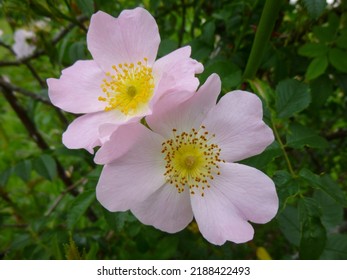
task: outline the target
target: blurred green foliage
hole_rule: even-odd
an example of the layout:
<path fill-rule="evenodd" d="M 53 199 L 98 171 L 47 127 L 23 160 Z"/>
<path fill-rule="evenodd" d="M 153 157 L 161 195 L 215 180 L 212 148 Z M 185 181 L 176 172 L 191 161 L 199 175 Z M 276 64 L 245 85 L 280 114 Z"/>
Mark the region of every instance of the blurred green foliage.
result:
<path fill-rule="evenodd" d="M 242 80 L 265 1 L 243 0 L 221 0 L 217 1 L 185 0 L 108 1 L 104 0 L 2 0 L 0 7 L 0 113 L 0 258 L 11 259 L 257 259 L 257 248 L 263 247 L 273 259 L 347 259 L 347 114 L 347 1 L 336 1 L 328 6 L 325 0 L 303 0 L 293 4 L 282 0 L 279 14 L 269 42 L 265 42 L 265 51 L 255 78 L 250 80 Z M 195 222 L 178 234 L 167 234 L 138 222 L 130 212 L 109 213 L 95 200 L 95 187 L 102 167 L 93 164 L 93 156 L 82 150 L 68 150 L 61 143 L 62 133 L 75 116 L 57 110 L 49 102 L 45 80 L 50 77 L 59 77 L 61 70 L 78 60 L 91 58 L 86 45 L 86 36 L 90 16 L 99 9 L 117 17 L 121 10 L 143 5 L 156 18 L 161 36 L 160 57 L 179 47 L 188 44 L 192 46 L 192 57 L 205 64 L 205 72 L 199 76 L 202 83 L 213 71 L 220 75 L 223 83 L 222 95 L 237 88 L 252 91 L 263 99 L 265 120 L 275 132 L 276 141 L 260 155 L 243 161 L 269 174 L 275 182 L 280 199 L 280 209 L 275 219 L 266 225 L 255 225 L 254 241 L 238 245 L 229 242 L 219 248 L 202 239 Z M 14 32 L 20 28 L 34 30 L 36 51 L 26 59 L 17 60 L 12 50 Z M 43 20 L 47 23 L 39 29 L 34 23 Z"/>

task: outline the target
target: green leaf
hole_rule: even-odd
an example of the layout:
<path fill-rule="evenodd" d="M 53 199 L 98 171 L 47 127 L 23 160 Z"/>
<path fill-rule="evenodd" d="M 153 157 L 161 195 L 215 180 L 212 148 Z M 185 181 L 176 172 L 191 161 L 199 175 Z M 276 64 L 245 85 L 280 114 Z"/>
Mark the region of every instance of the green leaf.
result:
<path fill-rule="evenodd" d="M 292 206 L 288 206 L 278 215 L 277 219 L 279 226 L 280 229 L 283 234 L 289 242 L 296 246 L 299 246 L 300 238 L 300 227 L 298 209 L 297 209 Z"/>
<path fill-rule="evenodd" d="M 213 50 L 213 47 L 204 43 L 203 41 L 199 39 L 196 39 L 190 42 L 190 43 L 192 50 L 192 58 L 193 56 L 195 60 L 202 61 L 208 59 L 210 55 Z M 204 72 L 202 74 L 206 72 L 204 70 Z"/>
<path fill-rule="evenodd" d="M 25 182 L 29 181 L 32 169 L 32 165 L 30 160 L 25 160 L 19 163 L 15 166 L 14 170 L 17 176 L 18 176 Z"/>
<path fill-rule="evenodd" d="M 269 146 L 260 154 L 246 159 L 241 161 L 240 163 L 244 164 L 249 165 L 258 169 L 262 169 L 275 158 L 279 156 L 281 154 L 281 150 L 277 142 L 275 141 Z"/>
<path fill-rule="evenodd" d="M 11 168 L 9 168 L 5 170 L 0 173 L 0 187 L 4 187 L 7 183 L 9 178 L 13 171 L 13 169 Z"/>
<path fill-rule="evenodd" d="M 44 154 L 39 157 L 33 160 L 33 166 L 34 168 L 37 172 L 39 174 L 45 178 L 49 180 L 53 180 L 56 177 L 57 173 L 57 167 L 54 158 L 49 155 L 45 154 Z"/>
<path fill-rule="evenodd" d="M 306 72 L 306 79 L 309 80 L 315 79 L 324 73 L 328 65 L 328 60 L 327 56 L 320 56 L 322 57 L 317 57 L 311 61 Z"/>
<path fill-rule="evenodd" d="M 223 80 L 223 88 L 227 89 L 226 90 L 226 91 L 230 91 L 231 89 L 236 88 L 241 84 L 242 80 L 242 74 L 241 70 L 237 70 L 237 71 L 233 73 L 228 76 L 226 76 Z"/>
<path fill-rule="evenodd" d="M 76 2 L 78 6 L 85 15 L 90 16 L 94 13 L 94 0 L 77 0 Z"/>
<path fill-rule="evenodd" d="M 214 21 L 210 21 L 210 22 L 205 23 L 203 27 L 202 34 L 200 38 L 202 41 L 208 45 L 214 46 L 215 36 L 215 23 Z"/>
<path fill-rule="evenodd" d="M 294 178 L 291 174 L 284 170 L 279 170 L 278 172 L 277 170 L 273 176 L 273 179 L 275 183 L 279 199 L 280 204 L 279 209 L 284 209 L 286 206 L 288 201 L 295 196 L 299 192 L 300 188 L 300 181 L 296 178 Z"/>
<path fill-rule="evenodd" d="M 228 62 L 230 61 L 225 60 L 217 59 L 219 60 L 214 60 L 207 64 L 204 71 L 200 76 L 200 80 L 204 81 L 213 73 L 218 73 L 222 81 L 222 85 L 225 86 L 232 86 L 233 82 L 239 82 L 238 79 L 240 76 L 240 70 L 235 64 Z M 229 78 L 233 75 L 235 75 L 236 81 L 231 82 Z"/>
<path fill-rule="evenodd" d="M 324 10 L 326 6 L 326 0 L 303 0 L 304 5 L 306 8 L 311 18 L 315 19 L 319 17 L 322 13 Z"/>
<path fill-rule="evenodd" d="M 325 105 L 327 99 L 333 92 L 333 87 L 332 82 L 328 76 L 329 75 L 324 75 L 320 77 L 318 78 L 320 79 L 316 79 L 310 82 L 310 84 L 312 100 L 311 106 L 315 109 L 319 108 Z"/>
<path fill-rule="evenodd" d="M 290 117 L 295 113 L 299 112 L 307 108 L 311 100 L 309 88 L 306 84 L 303 84 L 295 80 L 289 79 L 282 81 L 277 85 L 276 90 L 277 95 L 276 96 L 276 110 L 279 118 L 286 118 Z"/>
<path fill-rule="evenodd" d="M 327 237 L 325 228 L 322 223 L 320 218 L 321 214 L 320 210 L 317 204 L 313 199 L 308 198 L 304 198 L 299 201 L 299 213 L 301 228 L 300 247 L 299 251 L 299 255 L 300 259 L 318 259 L 322 253 L 325 247 Z"/>
<path fill-rule="evenodd" d="M 346 260 L 347 258 L 347 235 L 343 234 L 334 234 L 329 236 L 327 242 L 326 247 L 321 257 L 321 259 L 328 260 Z"/>
<path fill-rule="evenodd" d="M 158 57 L 162 57 L 173 51 L 178 48 L 178 44 L 177 42 L 170 39 L 165 39 L 161 41 L 158 52 Z"/>
<path fill-rule="evenodd" d="M 179 239 L 175 236 L 167 236 L 158 241 L 156 247 L 160 249 L 156 251 L 159 253 L 156 255 L 156 259 L 173 259 L 177 251 L 177 247 L 179 243 Z"/>
<path fill-rule="evenodd" d="M 318 135 L 317 134 L 314 130 L 308 127 L 306 127 L 296 123 L 291 123 L 289 127 L 289 134 L 287 134 L 286 143 L 287 146 L 298 149 L 299 148 L 303 148 L 304 146 L 308 146 L 314 148 L 318 148 L 320 149 L 327 148 L 329 144 L 328 143 L 324 138 Z"/>
<path fill-rule="evenodd" d="M 108 210 L 104 209 L 103 208 L 103 213 L 106 221 L 110 228 L 114 229 L 117 233 L 118 232 L 122 231 L 127 222 L 132 222 L 136 220 L 136 219 L 132 214 L 130 211 L 120 212 L 109 212 Z"/>
<path fill-rule="evenodd" d="M 85 260 L 85 254 L 86 256 L 85 249 L 81 252 L 79 250 L 76 244 L 71 235 L 70 234 L 69 242 L 68 244 L 64 244 L 64 246 L 65 256 L 67 260 Z"/>
<path fill-rule="evenodd" d="M 342 190 L 339 185 L 332 180 L 328 175 L 319 176 L 313 173 L 309 170 L 305 168 L 300 171 L 299 175 L 303 178 L 313 186 L 319 189 L 320 189 L 326 193 L 337 202 L 341 205 L 347 207 L 347 201 L 345 193 Z"/>
<path fill-rule="evenodd" d="M 338 70 L 344 73 L 347 73 L 347 55 L 346 51 L 344 51 L 338 48 L 333 48 L 329 50 L 329 60 L 332 65 Z"/>
<path fill-rule="evenodd" d="M 306 44 L 300 47 L 298 51 L 299 55 L 315 58 L 315 57 L 319 57 L 323 56 L 328 53 L 328 48 L 326 45 L 318 43 L 306 43 Z"/>
<path fill-rule="evenodd" d="M 338 29 L 339 25 L 340 19 L 335 13 L 331 12 L 328 15 L 328 22 L 322 25 L 315 26 L 313 29 L 313 32 L 320 42 L 327 43 L 331 43 L 334 39 Z"/>
<path fill-rule="evenodd" d="M 347 49 L 347 29 L 343 29 L 345 30 L 342 30 L 341 35 L 337 38 L 336 43 L 338 47 L 343 49 Z"/>
<path fill-rule="evenodd" d="M 335 202 L 335 200 L 331 198 L 331 197 L 321 190 L 316 190 L 314 193 L 314 198 L 317 202 L 322 211 L 322 215 L 321 219 L 324 226 L 328 229 L 333 229 L 342 224 L 343 220 L 343 207 Z"/>
<path fill-rule="evenodd" d="M 285 170 L 279 170 L 277 171 L 276 171 L 273 177 L 273 179 L 276 185 L 277 186 L 281 187 L 286 185 L 289 181 L 293 179 L 292 175 L 288 172 Z"/>
<path fill-rule="evenodd" d="M 80 41 L 72 44 L 69 49 L 69 54 L 70 60 L 72 63 L 78 60 L 81 60 L 86 58 L 86 46 L 85 41 Z"/>
<path fill-rule="evenodd" d="M 92 189 L 91 190 L 87 190 L 79 195 L 73 202 L 71 207 L 69 210 L 67 217 L 67 229 L 72 230 L 77 222 L 82 216 L 86 211 L 91 204 L 95 201 L 95 191 L 96 190 Z"/>

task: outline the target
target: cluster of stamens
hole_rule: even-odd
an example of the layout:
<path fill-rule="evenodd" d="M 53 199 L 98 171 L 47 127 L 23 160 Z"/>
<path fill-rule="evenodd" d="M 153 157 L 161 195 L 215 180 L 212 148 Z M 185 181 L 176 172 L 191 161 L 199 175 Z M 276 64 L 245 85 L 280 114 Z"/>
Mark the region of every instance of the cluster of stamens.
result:
<path fill-rule="evenodd" d="M 201 196 L 204 196 L 205 189 L 210 188 L 210 183 L 216 175 L 220 175 L 219 163 L 226 161 L 220 159 L 221 150 L 217 144 L 213 143 L 214 135 L 210 135 L 203 124 L 198 130 L 193 128 L 190 132 L 182 132 L 178 134 L 176 129 L 172 129 L 173 137 L 162 143 L 162 151 L 166 163 L 164 176 L 171 185 L 175 186 L 178 192 L 181 193 L 185 190 L 186 186 L 189 188 L 191 194 L 195 194 L 195 192 L 200 192 Z"/>
<path fill-rule="evenodd" d="M 106 72 L 106 77 L 101 85 L 102 90 L 104 94 L 103 96 L 99 96 L 98 101 L 107 102 L 105 109 L 107 111 L 115 109 L 120 111 L 126 115 L 130 115 L 134 114 L 148 103 L 153 94 L 154 88 L 154 80 L 152 72 L 152 68 L 147 66 L 147 58 L 144 58 L 144 62 L 139 61 L 136 64 L 132 63 L 128 64 L 126 63 L 111 66 L 115 73 Z"/>

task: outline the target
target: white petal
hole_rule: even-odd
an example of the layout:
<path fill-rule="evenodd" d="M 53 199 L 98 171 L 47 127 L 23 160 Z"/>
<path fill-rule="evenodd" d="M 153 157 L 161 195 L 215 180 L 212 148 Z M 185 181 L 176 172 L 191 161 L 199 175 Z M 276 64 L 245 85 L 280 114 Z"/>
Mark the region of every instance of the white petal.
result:
<path fill-rule="evenodd" d="M 274 136 L 272 130 L 262 121 L 263 113 L 261 100 L 254 94 L 243 91 L 234 91 L 223 96 L 216 106 L 209 112 L 203 123 L 209 132 L 216 135 L 215 140 L 222 150 L 221 154 L 221 158 L 227 161 L 235 162 L 261 153 L 269 145 L 274 141 Z"/>
<path fill-rule="evenodd" d="M 172 129 L 175 128 L 178 132 L 185 131 L 191 131 L 192 128 L 199 128 L 199 127 L 209 111 L 215 104 L 221 88 L 221 82 L 219 76 L 213 73 L 194 95 L 189 99 L 177 106 L 168 110 L 166 106 L 164 106 L 154 114 L 146 117 L 147 122 L 152 129 L 164 136 L 170 138 L 172 137 Z M 168 104 L 166 100 L 163 104 Z"/>
<path fill-rule="evenodd" d="M 190 203 L 190 198 L 187 190 L 179 194 L 175 187 L 169 184 L 165 184 L 150 196 L 143 202 L 131 209 L 134 215 L 143 223 L 147 225 L 151 225 L 158 229 L 166 232 L 173 233 L 180 231 L 186 227 L 193 219 L 193 215 Z"/>
<path fill-rule="evenodd" d="M 144 129 L 137 142 L 133 144 L 131 149 L 128 149 L 126 153 L 121 157 L 108 164 L 104 167 L 96 189 L 97 198 L 102 205 L 110 211 L 124 211 L 135 207 L 138 203 L 142 202 L 165 183 L 164 173 L 165 171 L 165 163 L 161 151 L 161 145 L 164 140 L 163 138 L 147 129 Z"/>

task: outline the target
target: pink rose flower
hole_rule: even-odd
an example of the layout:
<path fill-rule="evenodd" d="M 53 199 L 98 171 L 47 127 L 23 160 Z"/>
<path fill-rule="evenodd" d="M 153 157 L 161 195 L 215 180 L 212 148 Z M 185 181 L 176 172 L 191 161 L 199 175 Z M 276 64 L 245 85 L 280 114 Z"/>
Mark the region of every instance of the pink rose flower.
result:
<path fill-rule="evenodd" d="M 95 159 L 97 163 L 105 164 L 96 189 L 98 201 L 109 211 L 123 211 L 130 210 L 142 223 L 170 233 L 175 233 L 185 228 L 194 217 L 203 236 L 211 243 L 221 245 L 228 240 L 237 243 L 247 242 L 253 238 L 254 231 L 249 221 L 262 224 L 268 222 L 276 215 L 278 208 L 278 199 L 273 181 L 267 175 L 256 169 L 236 162 L 260 153 L 274 141 L 273 131 L 262 121 L 262 102 L 256 95 L 245 91 L 234 91 L 227 94 L 216 104 L 217 97 L 220 93 L 221 83 L 217 75 L 213 73 L 192 97 L 179 105 L 168 110 L 164 107 L 154 115 L 145 117 L 151 130 L 138 123 L 127 124 L 119 128 L 121 133 L 113 134 L 97 153 Z M 136 139 L 129 143 L 125 140 L 129 138 Z"/>
<path fill-rule="evenodd" d="M 36 47 L 33 42 L 33 41 L 37 40 L 34 32 L 29 30 L 21 29 L 19 29 L 15 31 L 14 36 L 14 41 L 13 50 L 15 54 L 17 59 L 22 59 L 29 56 L 33 54 L 36 49 Z"/>
<path fill-rule="evenodd" d="M 203 65 L 190 58 L 191 50 L 189 46 L 181 48 L 157 60 L 156 59 L 160 38 L 157 25 L 154 18 L 144 8 L 137 8 L 132 10 L 124 10 L 117 19 L 101 11 L 92 16 L 87 36 L 87 46 L 94 60 L 78 61 L 70 67 L 62 71 L 62 76 L 58 79 L 51 78 L 47 80 L 49 91 L 49 97 L 54 105 L 68 112 L 79 114 L 84 114 L 73 121 L 63 136 L 63 143 L 69 148 L 84 148 L 93 154 L 93 148 L 102 144 L 121 124 L 138 121 L 144 116 L 152 114 L 160 105 L 162 97 L 180 91 L 180 95 L 172 96 L 172 105 L 184 101 L 197 89 L 199 82 L 194 74 L 203 72 Z"/>

